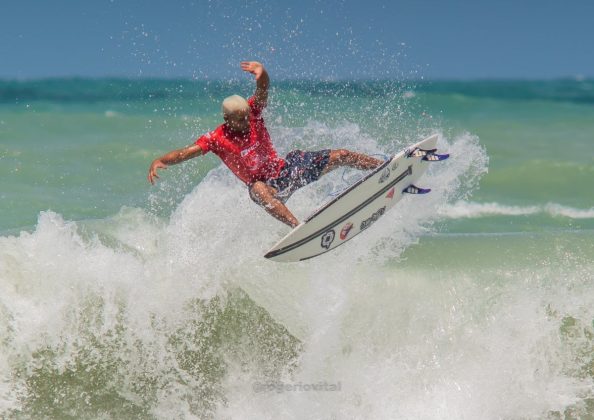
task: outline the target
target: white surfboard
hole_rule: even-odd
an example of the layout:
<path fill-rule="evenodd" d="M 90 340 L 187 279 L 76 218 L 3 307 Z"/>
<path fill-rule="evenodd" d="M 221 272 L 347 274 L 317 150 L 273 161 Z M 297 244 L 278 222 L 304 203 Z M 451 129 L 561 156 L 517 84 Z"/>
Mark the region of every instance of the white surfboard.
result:
<path fill-rule="evenodd" d="M 265 257 L 277 262 L 288 262 L 309 259 L 329 251 L 346 242 L 369 227 L 402 198 L 405 189 L 412 193 L 425 193 L 430 191 L 414 187 L 414 183 L 422 176 L 430 162 L 445 159 L 450 155 L 436 155 L 435 150 L 438 136 L 435 134 L 403 150 L 369 174 L 348 188 L 332 200 L 316 211 L 290 232 L 265 254 Z"/>

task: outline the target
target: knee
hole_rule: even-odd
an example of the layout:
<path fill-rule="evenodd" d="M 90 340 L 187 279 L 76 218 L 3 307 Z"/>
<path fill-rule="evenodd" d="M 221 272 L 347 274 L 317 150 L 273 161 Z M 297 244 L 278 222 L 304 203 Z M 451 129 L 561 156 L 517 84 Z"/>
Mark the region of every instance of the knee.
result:
<path fill-rule="evenodd" d="M 274 195 L 275 190 L 270 187 L 265 183 L 261 181 L 255 181 L 249 188 L 249 194 L 251 199 L 255 202 L 260 205 Z"/>
<path fill-rule="evenodd" d="M 260 181 L 258 181 L 254 183 L 249 187 L 249 195 L 251 199 L 255 202 L 259 204 L 261 202 L 261 198 L 262 190 L 264 183 Z"/>

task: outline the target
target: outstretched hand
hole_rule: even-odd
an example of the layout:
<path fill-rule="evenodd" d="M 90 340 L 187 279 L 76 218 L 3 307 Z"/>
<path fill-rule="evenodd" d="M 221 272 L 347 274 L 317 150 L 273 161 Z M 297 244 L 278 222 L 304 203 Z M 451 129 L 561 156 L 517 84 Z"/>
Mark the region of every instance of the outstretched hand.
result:
<path fill-rule="evenodd" d="M 254 61 L 243 61 L 245 62 L 241 62 L 241 69 L 254 75 L 257 82 L 260 78 L 264 72 L 264 67 L 261 63 Z"/>
<path fill-rule="evenodd" d="M 149 170 L 148 177 L 147 177 L 150 183 L 154 185 L 155 183 L 155 179 L 158 179 L 159 177 L 157 173 L 157 169 L 165 169 L 169 166 L 165 164 L 160 160 L 158 159 L 154 161 L 153 161 L 151 165 Z"/>

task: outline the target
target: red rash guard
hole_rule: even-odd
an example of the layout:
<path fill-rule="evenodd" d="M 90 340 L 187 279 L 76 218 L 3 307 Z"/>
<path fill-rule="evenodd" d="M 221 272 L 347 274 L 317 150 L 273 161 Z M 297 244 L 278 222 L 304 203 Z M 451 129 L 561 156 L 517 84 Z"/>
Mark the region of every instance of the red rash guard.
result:
<path fill-rule="evenodd" d="M 257 181 L 264 181 L 277 177 L 285 164 L 284 160 L 278 156 L 273 146 L 261 114 L 264 107 L 260 107 L 255 104 L 255 98 L 251 97 L 248 102 L 250 109 L 249 121 L 250 127 L 249 133 L 242 134 L 231 131 L 224 123 L 214 130 L 200 137 L 195 143 L 200 146 L 204 154 L 210 151 L 216 154 L 233 173 L 245 183 L 249 185 Z"/>

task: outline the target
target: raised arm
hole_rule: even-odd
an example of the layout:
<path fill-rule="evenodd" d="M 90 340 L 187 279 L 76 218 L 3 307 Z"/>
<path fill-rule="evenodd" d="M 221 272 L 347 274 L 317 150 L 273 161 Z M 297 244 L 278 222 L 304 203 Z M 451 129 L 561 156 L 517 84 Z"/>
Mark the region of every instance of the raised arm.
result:
<path fill-rule="evenodd" d="M 266 70 L 262 64 L 258 62 L 252 61 L 245 61 L 241 63 L 241 68 L 245 71 L 250 73 L 254 75 L 257 84 L 255 94 L 254 93 L 256 104 L 260 107 L 265 107 L 267 103 L 268 95 L 269 82 L 270 82 L 268 74 Z"/>
<path fill-rule="evenodd" d="M 170 165 L 176 164 L 198 156 L 203 154 L 202 148 L 196 144 L 192 144 L 184 148 L 172 151 L 154 160 L 149 168 L 148 177 L 149 182 L 154 185 L 156 177 L 158 179 L 157 169 L 166 169 Z"/>

